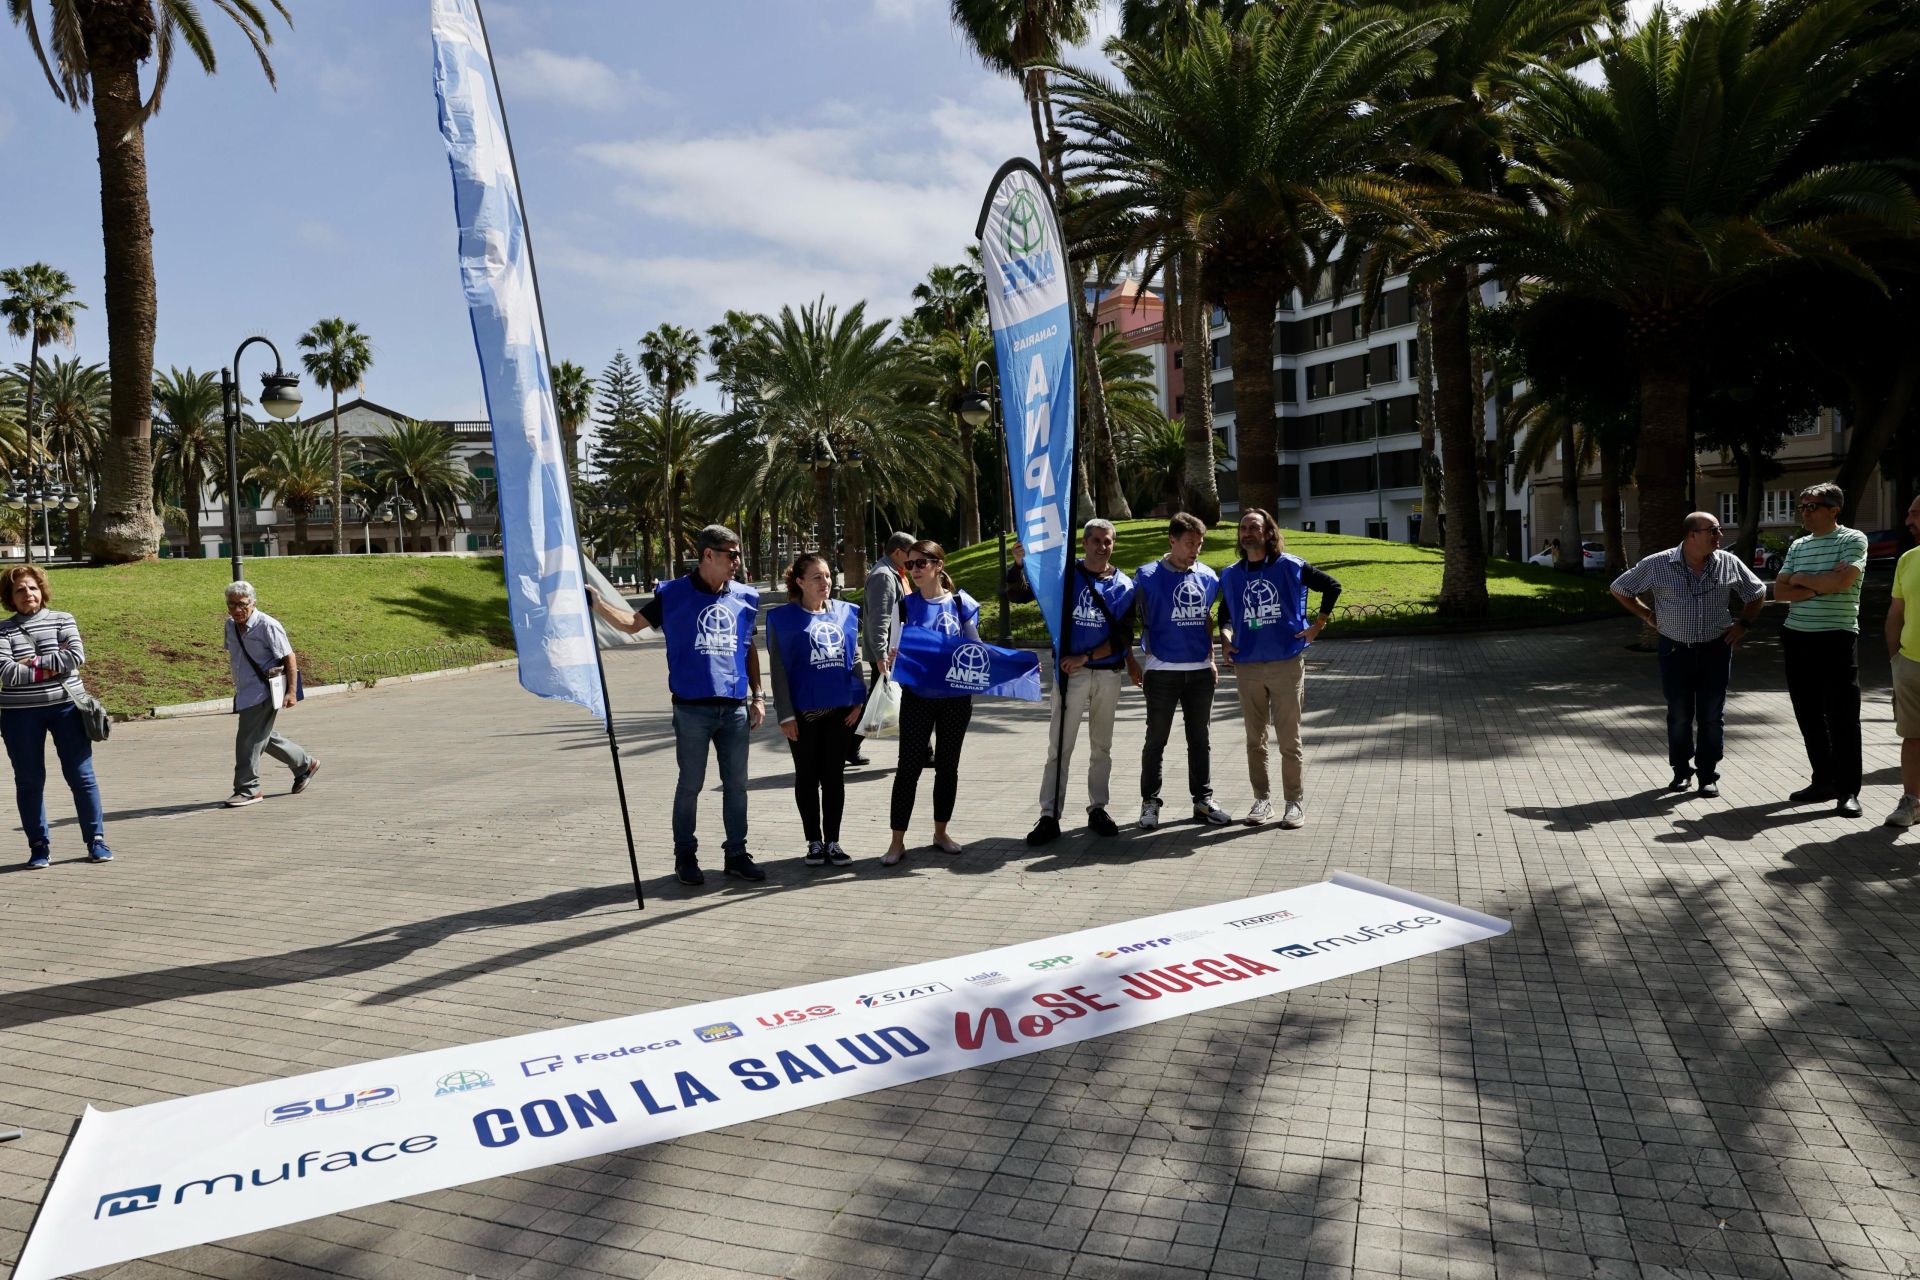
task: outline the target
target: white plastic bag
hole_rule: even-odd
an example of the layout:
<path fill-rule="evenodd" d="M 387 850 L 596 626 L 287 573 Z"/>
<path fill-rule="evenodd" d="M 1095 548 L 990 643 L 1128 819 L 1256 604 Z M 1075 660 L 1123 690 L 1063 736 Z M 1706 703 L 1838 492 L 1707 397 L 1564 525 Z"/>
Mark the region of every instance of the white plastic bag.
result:
<path fill-rule="evenodd" d="M 855 733 L 868 738 L 881 738 L 898 736 L 899 730 L 900 686 L 887 675 L 881 674 L 869 696 Z"/>

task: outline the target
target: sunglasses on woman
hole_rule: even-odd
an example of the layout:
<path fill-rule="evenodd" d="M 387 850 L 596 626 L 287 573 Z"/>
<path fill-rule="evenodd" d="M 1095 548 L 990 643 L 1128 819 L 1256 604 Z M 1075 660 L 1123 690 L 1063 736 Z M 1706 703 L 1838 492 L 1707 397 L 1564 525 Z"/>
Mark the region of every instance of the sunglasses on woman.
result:
<path fill-rule="evenodd" d="M 904 563 L 909 570 L 922 568 L 943 563 L 941 559 L 935 558 L 916 557 L 907 559 Z"/>

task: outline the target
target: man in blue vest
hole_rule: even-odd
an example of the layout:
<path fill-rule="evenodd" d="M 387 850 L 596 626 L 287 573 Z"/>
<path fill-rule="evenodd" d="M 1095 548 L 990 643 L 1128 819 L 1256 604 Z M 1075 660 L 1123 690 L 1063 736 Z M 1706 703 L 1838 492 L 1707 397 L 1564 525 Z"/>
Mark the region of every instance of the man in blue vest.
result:
<path fill-rule="evenodd" d="M 1320 635 L 1342 590 L 1337 581 L 1284 550 L 1284 537 L 1272 515 L 1256 507 L 1245 512 L 1238 525 L 1241 558 L 1223 570 L 1220 626 L 1224 654 L 1236 670 L 1236 686 L 1245 725 L 1249 776 L 1255 798 L 1245 823 L 1258 826 L 1273 817 L 1266 732 L 1271 721 L 1280 744 L 1285 807 L 1280 825 L 1288 830 L 1304 826 L 1303 761 L 1300 733 L 1304 686 L 1304 650 Z M 1310 626 L 1305 619 L 1308 589 L 1320 592 L 1320 614 Z"/>
<path fill-rule="evenodd" d="M 1062 777 L 1069 767 L 1083 717 L 1088 721 L 1091 752 L 1088 776 L 1087 828 L 1098 836 L 1118 836 L 1118 827 L 1108 813 L 1112 739 L 1126 658 L 1130 649 L 1134 589 L 1132 579 L 1110 563 L 1116 537 L 1115 525 L 1105 519 L 1090 520 L 1082 530 L 1083 557 L 1070 569 L 1072 606 L 1061 668 L 1066 674 L 1065 694 L 1057 683 L 1053 691 L 1047 760 L 1040 788 L 1041 819 L 1025 838 L 1029 847 L 1044 845 L 1059 837 Z M 1008 572 L 1007 593 L 1011 602 L 1023 603 L 1036 598 L 1024 572 L 1024 547 L 1014 542 L 1015 566 Z"/>
<path fill-rule="evenodd" d="M 721 782 L 725 872 L 753 882 L 767 879 L 747 851 L 747 808 L 748 736 L 765 718 L 759 654 L 753 640 L 758 608 L 758 592 L 733 578 L 741 557 L 739 536 L 724 526 L 712 523 L 697 534 L 699 564 L 684 577 L 663 582 L 653 599 L 634 614 L 590 594 L 596 614 L 630 634 L 652 626 L 665 635 L 678 769 L 672 816 L 676 876 L 685 885 L 706 883 L 698 862 L 695 832 L 698 796 L 704 784 L 709 745 L 718 757 Z"/>
<path fill-rule="evenodd" d="M 1169 520 L 1169 551 L 1163 559 L 1140 567 L 1135 574 L 1135 608 L 1142 639 L 1142 658 L 1126 657 L 1131 676 L 1144 689 L 1148 719 L 1142 759 L 1140 828 L 1150 830 L 1160 825 L 1162 762 L 1176 708 L 1182 715 L 1187 746 L 1189 787 L 1195 816 L 1212 825 L 1225 825 L 1231 817 L 1214 802 L 1210 778 L 1209 719 L 1219 672 L 1213 658 L 1212 608 L 1219 594 L 1219 577 L 1199 559 L 1207 528 L 1198 517 L 1180 511 Z"/>

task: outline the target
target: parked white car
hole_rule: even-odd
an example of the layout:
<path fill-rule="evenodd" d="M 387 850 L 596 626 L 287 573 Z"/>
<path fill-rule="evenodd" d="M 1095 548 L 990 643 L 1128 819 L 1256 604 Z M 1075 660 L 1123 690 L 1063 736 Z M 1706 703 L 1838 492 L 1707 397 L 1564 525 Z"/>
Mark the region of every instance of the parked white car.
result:
<path fill-rule="evenodd" d="M 1606 558 L 1603 545 L 1597 542 L 1583 542 L 1582 547 L 1582 566 L 1584 570 L 1593 570 L 1605 568 Z M 1551 567 L 1555 564 L 1555 554 L 1549 546 L 1527 560 L 1529 564 Z"/>

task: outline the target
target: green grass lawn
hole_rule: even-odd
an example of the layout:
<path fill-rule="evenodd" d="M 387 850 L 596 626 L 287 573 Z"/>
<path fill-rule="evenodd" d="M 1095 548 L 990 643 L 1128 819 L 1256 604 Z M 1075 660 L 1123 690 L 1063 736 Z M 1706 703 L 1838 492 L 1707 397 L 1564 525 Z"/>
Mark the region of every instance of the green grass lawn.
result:
<path fill-rule="evenodd" d="M 286 624 L 309 685 L 513 657 L 500 558 L 402 558 L 346 556 L 273 558 L 247 561 L 244 572 L 259 592 L 260 607 Z M 164 560 L 103 568 L 56 568 L 49 573 L 54 608 L 75 614 L 87 649 L 84 683 L 114 713 L 140 714 L 155 706 L 225 696 L 232 689 L 223 647 L 224 589 L 230 578 L 230 564 L 223 560 Z"/>
<path fill-rule="evenodd" d="M 1340 581 L 1343 590 L 1329 635 L 1444 627 L 1452 625 L 1435 615 L 1443 562 L 1441 550 L 1361 537 L 1286 531 L 1286 549 Z M 1490 621 L 1512 625 L 1577 618 L 1613 609 L 1604 576 L 1568 576 L 1547 568 L 1497 558 L 1489 564 Z M 998 542 L 991 540 L 951 554 L 947 567 L 957 583 L 982 603 L 982 636 L 997 635 Z M 1120 521 L 1114 561 L 1128 571 L 1166 553 L 1167 540 L 1165 520 Z M 1209 531 L 1202 558 L 1217 570 L 1230 564 L 1237 555 L 1234 526 L 1218 526 Z M 1013 607 L 1013 631 L 1019 643 L 1045 643 L 1045 630 L 1036 604 Z"/>

